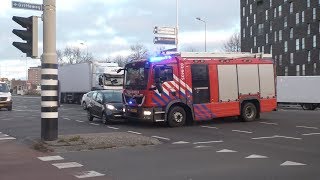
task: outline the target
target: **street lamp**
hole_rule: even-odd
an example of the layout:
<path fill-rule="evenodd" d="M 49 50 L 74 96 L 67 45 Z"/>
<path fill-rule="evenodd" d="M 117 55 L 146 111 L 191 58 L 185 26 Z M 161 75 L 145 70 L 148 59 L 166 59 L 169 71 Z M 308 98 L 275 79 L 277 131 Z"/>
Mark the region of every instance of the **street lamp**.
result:
<path fill-rule="evenodd" d="M 205 52 L 207 52 L 206 47 L 206 21 L 202 19 L 199 17 L 197 17 L 196 20 L 198 20 L 204 23 L 205 27 Z"/>

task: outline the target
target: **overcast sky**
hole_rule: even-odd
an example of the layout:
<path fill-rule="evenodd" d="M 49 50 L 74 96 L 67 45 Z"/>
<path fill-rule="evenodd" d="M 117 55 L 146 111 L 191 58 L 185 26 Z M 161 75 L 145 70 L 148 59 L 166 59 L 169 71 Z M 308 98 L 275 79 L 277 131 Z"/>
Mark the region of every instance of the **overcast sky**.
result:
<path fill-rule="evenodd" d="M 154 45 L 153 40 L 154 36 L 153 31 L 154 26 L 176 26 L 176 1 L 172 0 L 162 0 L 158 1 L 150 0 L 56 0 L 57 4 L 57 49 L 62 49 L 67 46 L 72 47 L 78 47 L 90 51 L 97 60 L 104 59 L 109 56 L 124 55 L 128 54 L 130 45 L 138 43 L 142 44 L 152 51 L 162 45 Z M 229 0 L 225 1 L 211 0 L 179 0 L 179 41 L 181 50 L 192 48 L 202 51 L 204 50 L 204 24 L 194 18 L 199 17 L 207 21 L 207 51 L 220 51 L 223 43 L 227 39 L 235 32 L 240 30 L 240 10 L 239 6 L 240 0 Z M 20 41 L 20 39 L 12 33 L 12 29 L 22 29 L 19 25 L 12 21 L 12 16 L 20 16 L 27 17 L 32 15 L 41 16 L 41 11 L 35 11 L 16 9 L 11 9 L 11 0 L 0 0 L 0 76 L 19 79 L 25 79 L 26 75 L 26 67 L 35 66 L 40 65 L 40 60 L 36 60 L 28 58 L 12 45 L 12 41 Z M 42 54 L 42 22 L 40 19 L 39 24 L 39 54 Z M 36 3 L 42 4 L 42 0 L 23 0 L 23 2 Z M 171 46 L 166 46 L 166 48 L 174 48 Z"/>

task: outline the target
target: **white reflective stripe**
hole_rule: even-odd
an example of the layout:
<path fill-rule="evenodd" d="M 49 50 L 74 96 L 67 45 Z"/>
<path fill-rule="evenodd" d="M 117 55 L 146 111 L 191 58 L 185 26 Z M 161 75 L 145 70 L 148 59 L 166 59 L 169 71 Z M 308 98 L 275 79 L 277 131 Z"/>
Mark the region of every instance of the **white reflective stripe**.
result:
<path fill-rule="evenodd" d="M 185 95 L 186 94 L 185 90 L 181 88 L 180 91 Z"/>
<path fill-rule="evenodd" d="M 172 92 L 176 90 L 167 82 L 165 82 L 164 85 L 165 86 Z"/>
<path fill-rule="evenodd" d="M 42 96 L 58 96 L 58 91 L 52 90 L 42 90 L 41 93 Z"/>
<path fill-rule="evenodd" d="M 41 107 L 54 107 L 58 106 L 58 102 L 54 101 L 42 101 L 41 103 Z"/>
<path fill-rule="evenodd" d="M 176 84 L 177 83 L 173 81 L 171 82 L 176 89 L 179 90 L 179 86 Z"/>
<path fill-rule="evenodd" d="M 58 73 L 58 69 L 42 69 L 41 73 L 44 74 L 48 74 L 57 75 Z"/>
<path fill-rule="evenodd" d="M 58 80 L 41 80 L 41 85 L 54 85 L 52 86 L 57 85 L 58 85 Z"/>
<path fill-rule="evenodd" d="M 58 112 L 42 112 L 41 114 L 41 118 L 51 118 L 49 119 L 54 118 L 58 118 Z"/>
<path fill-rule="evenodd" d="M 183 86 L 191 92 L 192 92 L 192 89 L 188 86 L 190 85 L 188 85 L 180 79 L 178 77 L 174 76 L 174 79 L 179 82 L 181 86 Z"/>
<path fill-rule="evenodd" d="M 169 96 L 169 92 L 164 86 L 163 88 L 163 92 L 167 95 Z"/>

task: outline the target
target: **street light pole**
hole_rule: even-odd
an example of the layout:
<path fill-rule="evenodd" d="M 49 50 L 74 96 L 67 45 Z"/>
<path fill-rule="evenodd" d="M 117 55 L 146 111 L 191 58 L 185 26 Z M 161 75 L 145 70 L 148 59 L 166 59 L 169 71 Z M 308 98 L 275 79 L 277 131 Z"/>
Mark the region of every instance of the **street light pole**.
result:
<path fill-rule="evenodd" d="M 196 20 L 198 20 L 204 23 L 205 31 L 205 52 L 207 52 L 207 47 L 206 49 L 207 44 L 206 46 L 207 42 L 206 44 L 207 39 L 206 35 L 207 37 L 207 33 L 206 30 L 207 32 L 206 28 L 207 29 L 206 25 L 206 21 L 202 19 L 199 17 L 197 17 Z"/>
<path fill-rule="evenodd" d="M 179 37 L 178 39 L 179 27 L 179 0 L 176 0 L 176 33 L 175 31 L 176 35 L 176 49 L 177 53 L 179 51 L 178 48 L 179 43 L 178 45 Z"/>

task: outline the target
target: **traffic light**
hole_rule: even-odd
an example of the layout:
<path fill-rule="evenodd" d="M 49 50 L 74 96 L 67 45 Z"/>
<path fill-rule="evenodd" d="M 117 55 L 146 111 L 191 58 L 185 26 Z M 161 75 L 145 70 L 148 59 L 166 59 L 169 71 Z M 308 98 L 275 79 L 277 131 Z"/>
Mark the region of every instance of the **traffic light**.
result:
<path fill-rule="evenodd" d="M 24 53 L 26 53 L 27 57 L 36 58 L 38 57 L 38 17 L 34 16 L 27 17 L 29 18 L 23 17 L 13 16 L 12 19 L 14 21 L 20 25 L 24 28 L 26 28 L 25 30 L 21 30 L 13 29 L 13 31 L 12 32 L 26 42 L 14 42 L 12 43 L 13 45 Z"/>

